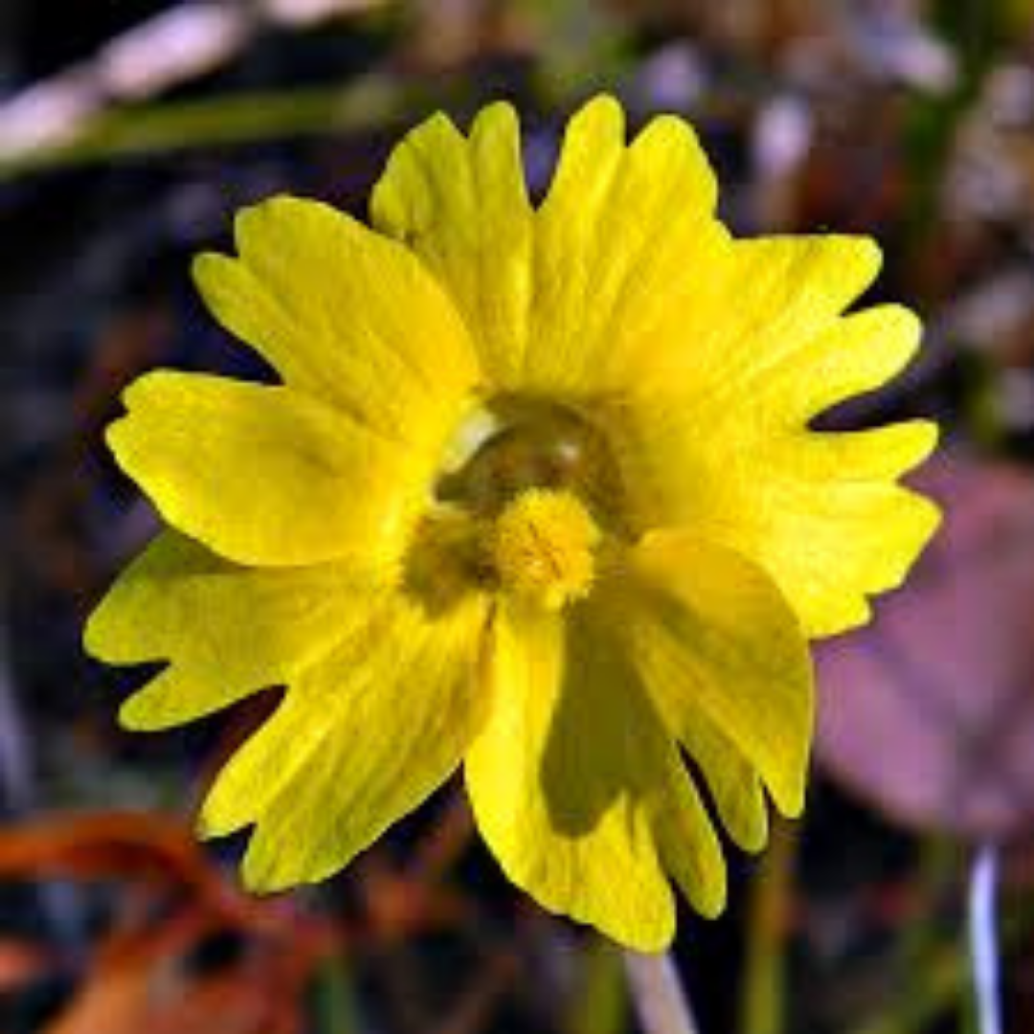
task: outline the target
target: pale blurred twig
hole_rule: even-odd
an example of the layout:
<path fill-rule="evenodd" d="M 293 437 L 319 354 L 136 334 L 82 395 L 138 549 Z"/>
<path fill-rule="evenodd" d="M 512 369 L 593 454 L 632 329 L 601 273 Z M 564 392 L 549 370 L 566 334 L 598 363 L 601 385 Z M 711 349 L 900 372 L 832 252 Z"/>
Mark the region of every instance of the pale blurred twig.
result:
<path fill-rule="evenodd" d="M 997 851 L 993 845 L 985 845 L 979 849 L 972 867 L 969 891 L 969 937 L 978 1031 L 982 1034 L 1001 1034 L 1003 1028 L 999 997 L 999 952 L 996 915 Z"/>
<path fill-rule="evenodd" d="M 114 38 L 91 57 L 0 102 L 0 163 L 10 163 L 74 143 L 92 123 L 111 109 L 155 97 L 167 89 L 213 71 L 236 57 L 265 26 L 297 28 L 344 13 L 355 13 L 383 6 L 391 0 L 252 0 L 246 3 L 232 0 L 185 0 Z"/>
<path fill-rule="evenodd" d="M 0 181 L 31 172 L 147 154 L 167 153 L 185 149 L 230 145 L 359 130 L 383 123 L 411 105 L 426 104 L 426 94 L 399 85 L 374 72 L 345 84 L 263 91 L 186 101 L 165 102 L 108 112 L 92 120 L 73 138 L 60 145 L 50 146 L 11 156 L 0 150 Z"/>
<path fill-rule="evenodd" d="M 644 1034 L 700 1034 L 687 996 L 674 962 L 669 954 L 649 955 L 626 951 L 625 960 L 633 1002 Z"/>

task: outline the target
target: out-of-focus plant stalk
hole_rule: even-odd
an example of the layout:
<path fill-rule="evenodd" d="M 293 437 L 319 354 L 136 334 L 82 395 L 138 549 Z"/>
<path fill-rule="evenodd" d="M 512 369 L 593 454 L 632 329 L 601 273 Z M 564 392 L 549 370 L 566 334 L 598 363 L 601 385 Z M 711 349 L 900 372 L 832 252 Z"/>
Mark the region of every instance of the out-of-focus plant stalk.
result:
<path fill-rule="evenodd" d="M 1001 1034 L 1003 1028 L 999 995 L 1000 974 L 996 895 L 998 860 L 995 845 L 986 845 L 980 848 L 973 862 L 969 893 L 969 939 L 975 1001 L 976 1027 L 979 1034 Z"/>
<path fill-rule="evenodd" d="M 624 956 L 632 999 L 644 1034 L 700 1034 L 687 993 L 680 979 L 675 963 L 669 954 L 648 955 L 627 951 Z"/>
<path fill-rule="evenodd" d="M 362 1026 L 355 998 L 352 978 L 343 955 L 333 955 L 320 968 L 315 982 L 316 1008 L 320 1024 L 319 1029 L 326 1034 L 358 1034 Z"/>
<path fill-rule="evenodd" d="M 770 845 L 759 865 L 751 887 L 746 936 L 746 955 L 740 1003 L 739 1034 L 782 1034 L 785 1028 L 785 944 L 800 828 L 795 824 L 779 822 L 774 826 Z"/>
<path fill-rule="evenodd" d="M 591 940 L 581 958 L 578 984 L 562 1029 L 567 1034 L 622 1034 L 626 1030 L 629 993 L 620 950 L 603 938 Z"/>

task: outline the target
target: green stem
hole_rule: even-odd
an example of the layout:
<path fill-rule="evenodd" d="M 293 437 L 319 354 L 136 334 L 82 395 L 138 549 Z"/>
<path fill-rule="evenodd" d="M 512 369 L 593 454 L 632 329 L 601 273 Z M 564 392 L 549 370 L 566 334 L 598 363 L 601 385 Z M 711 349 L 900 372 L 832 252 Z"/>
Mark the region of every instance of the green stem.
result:
<path fill-rule="evenodd" d="M 789 919 L 788 915 L 799 834 L 797 825 L 779 822 L 774 828 L 770 845 L 753 880 L 750 893 L 745 964 L 739 1022 L 739 1034 L 782 1034 L 785 1028 L 785 945 Z"/>
<path fill-rule="evenodd" d="M 648 955 L 627 951 L 624 957 L 631 995 L 644 1034 L 699 1034 L 699 1029 L 694 1018 L 687 993 L 680 979 L 674 962 L 669 954 Z"/>
<path fill-rule="evenodd" d="M 351 978 L 346 966 L 346 959 L 341 955 L 334 955 L 327 960 L 318 972 L 315 985 L 316 997 L 316 1010 L 319 1021 L 318 1029 L 324 1034 L 355 1034 L 360 1030 L 360 1026 Z"/>
<path fill-rule="evenodd" d="M 626 1029 L 628 990 L 623 970 L 622 953 L 604 938 L 594 938 L 589 943 L 581 959 L 579 981 L 562 1029 L 567 1034 L 622 1034 Z"/>

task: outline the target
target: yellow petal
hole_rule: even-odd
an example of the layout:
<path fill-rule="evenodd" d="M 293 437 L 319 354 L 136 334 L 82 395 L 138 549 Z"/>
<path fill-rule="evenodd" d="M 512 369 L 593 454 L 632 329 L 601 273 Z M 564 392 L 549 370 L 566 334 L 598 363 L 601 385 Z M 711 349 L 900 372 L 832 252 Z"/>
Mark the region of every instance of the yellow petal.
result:
<path fill-rule="evenodd" d="M 555 178 L 535 221 L 535 304 L 524 374 L 526 390 L 586 394 L 626 388 L 628 378 L 672 347 L 685 348 L 686 338 L 674 339 L 670 331 L 712 276 L 711 254 L 724 248 L 727 234 L 713 217 L 718 192 L 714 177 L 692 129 L 678 117 L 659 116 L 626 148 L 623 112 L 615 100 L 603 96 L 589 103 L 569 122 Z"/>
<path fill-rule="evenodd" d="M 253 890 L 270 891 L 328 877 L 376 839 L 392 823 L 419 805 L 457 766 L 482 712 L 475 679 L 486 611 L 486 602 L 472 595 L 444 613 L 432 616 L 396 597 L 363 635 L 353 637 L 292 683 L 280 708 L 225 766 L 204 803 L 199 827 L 206 836 L 219 836 L 256 822 L 244 861 L 244 880 Z"/>
<path fill-rule="evenodd" d="M 623 384 L 631 370 L 674 343 L 667 329 L 709 276 L 708 258 L 728 237 L 713 216 L 717 192 L 714 176 L 690 126 L 667 115 L 653 120 L 631 145 L 626 147 L 624 117 L 616 100 L 603 96 L 589 103 L 571 119 L 552 186 L 539 212 L 533 213 L 526 198 L 516 119 L 508 105 L 494 105 L 484 110 L 467 140 L 443 116 L 436 116 L 410 134 L 395 152 L 373 196 L 374 223 L 412 247 L 447 288 L 464 315 L 497 390 L 592 394 Z"/>
<path fill-rule="evenodd" d="M 363 563 L 388 565 L 394 561 L 429 476 L 421 459 L 375 435 L 324 404 L 287 388 L 258 386 L 204 375 L 159 371 L 138 379 L 123 395 L 129 414 L 109 427 L 107 439 L 121 468 L 145 490 L 168 522 L 225 557 L 246 564 L 294 565 L 315 563 L 351 555 L 363 558 Z"/>
<path fill-rule="evenodd" d="M 810 345 L 819 335 L 833 327 L 843 310 L 867 288 L 879 270 L 881 258 L 878 246 L 870 238 L 829 234 L 727 240 L 707 253 L 707 265 L 683 305 L 669 307 L 672 318 L 663 329 L 674 340 L 630 388 L 634 391 L 659 391 L 670 396 L 676 407 L 691 399 L 697 410 L 729 401 L 742 408 L 753 396 L 754 386 L 783 361 Z"/>
<path fill-rule="evenodd" d="M 227 706 L 256 690 L 285 684 L 349 634 L 349 629 L 364 620 L 378 587 L 340 566 L 263 570 L 245 568 L 223 560 L 173 531 L 160 534 L 123 573 L 92 614 L 85 629 L 84 644 L 90 654 L 113 665 L 168 661 L 168 666 L 122 706 L 119 720 L 128 728 L 151 730 L 187 722 Z"/>
<path fill-rule="evenodd" d="M 489 714 L 466 759 L 467 783 L 478 827 L 509 878 L 546 908 L 592 925 L 623 944 L 645 951 L 661 950 L 674 933 L 674 901 L 658 855 L 658 826 L 669 830 L 660 850 L 698 909 L 712 915 L 724 901 L 724 865 L 715 835 L 676 753 L 610 636 L 597 634 L 577 606 L 562 615 L 507 599 L 499 604 L 488 663 Z"/>
<path fill-rule="evenodd" d="M 721 845 L 702 800 L 681 759 L 669 746 L 663 760 L 668 773 L 664 793 L 658 801 L 654 822 L 654 828 L 658 850 L 665 869 L 672 877 L 695 910 L 707 918 L 716 918 L 725 907 L 727 893 L 726 870 Z"/>
<path fill-rule="evenodd" d="M 532 212 L 526 196 L 516 115 L 510 105 L 499 103 L 485 108 L 474 123 L 468 140 L 445 116 L 438 114 L 411 132 L 394 151 L 370 201 L 373 224 L 410 247 L 448 291 L 474 337 L 489 379 L 498 387 L 515 387 L 526 338 L 532 287 Z"/>
<path fill-rule="evenodd" d="M 866 596 L 897 588 L 940 523 L 940 511 L 927 499 L 897 485 L 843 479 L 829 484 L 815 483 L 774 482 L 769 488 L 765 506 L 754 512 L 745 512 L 737 528 L 713 529 L 728 545 L 754 557 L 770 571 L 796 609 L 810 637 L 829 636 L 868 622 L 872 614 Z M 929 445 L 916 451 L 926 454 Z"/>
<path fill-rule="evenodd" d="M 928 457 L 937 444 L 938 426 L 927 420 L 910 420 L 864 431 L 825 433 L 802 431 L 780 433 L 773 431 L 758 451 L 764 453 L 773 480 L 784 480 L 833 489 L 846 482 L 890 482 L 916 467 Z"/>
<path fill-rule="evenodd" d="M 755 369 L 747 382 L 737 382 L 732 389 L 737 393 L 748 393 L 752 403 L 763 411 L 769 423 L 775 426 L 802 425 L 829 408 L 843 401 L 878 388 L 895 376 L 913 359 L 919 347 L 922 327 L 914 313 L 900 305 L 882 305 L 840 318 L 813 339 L 797 342 L 795 347 L 782 349 L 772 363 Z M 717 399 L 717 410 L 724 404 Z"/>
<path fill-rule="evenodd" d="M 694 713 L 691 701 L 681 700 L 680 705 L 681 721 L 678 727 L 682 745 L 701 771 L 710 791 L 717 813 L 733 841 L 745 851 L 760 851 L 768 840 L 768 810 L 761 782 L 754 768 L 747 762 L 733 743 L 698 707 Z"/>
<path fill-rule="evenodd" d="M 803 806 L 813 719 L 813 684 L 807 644 L 793 612 L 764 572 L 727 550 L 703 541 L 680 529 L 648 533 L 629 554 L 620 627 L 641 675 L 672 734 L 689 745 L 701 746 L 700 730 L 693 724 L 701 711 L 760 775 L 783 814 L 798 815 Z M 739 763 L 735 753 L 729 762 Z"/>
<path fill-rule="evenodd" d="M 228 330 L 255 347 L 292 387 L 319 397 L 386 436 L 403 439 L 414 447 L 437 449 L 444 434 L 451 433 L 464 397 L 478 379 L 475 357 L 463 324 L 445 295 L 410 252 L 327 205 L 290 197 L 279 197 L 239 212 L 234 226 L 239 259 L 210 254 L 200 256 L 194 267 L 195 280 L 210 309 Z"/>
<path fill-rule="evenodd" d="M 685 424 L 674 434 L 644 417 L 640 426 L 651 428 L 638 440 L 621 428 L 619 451 L 641 527 L 680 524 L 751 559 L 767 571 L 794 608 L 808 637 L 831 635 L 866 622 L 871 615 L 867 597 L 897 587 L 937 527 L 940 513 L 931 502 L 892 481 L 922 461 L 937 443 L 936 426 L 920 420 L 864 432 L 829 434 L 769 429 L 767 435 L 750 428 L 747 414 L 741 427 L 711 423 L 706 431 Z"/>
<path fill-rule="evenodd" d="M 898 371 L 916 351 L 919 326 L 911 312 L 891 305 L 839 319 L 836 314 L 873 274 L 877 254 L 871 246 L 850 237 L 802 241 L 763 241 L 741 253 L 739 278 L 713 290 L 726 308 L 702 306 L 687 325 L 696 337 L 682 357 L 681 368 L 669 368 L 648 392 L 636 381 L 627 396 L 598 415 L 623 472 L 635 523 L 642 528 L 683 525 L 752 559 L 768 571 L 797 612 L 809 636 L 832 635 L 869 619 L 868 596 L 897 586 L 939 522 L 935 507 L 892 482 L 924 460 L 936 443 L 937 427 L 920 420 L 857 433 L 817 433 L 807 429 L 808 420 L 857 392 L 871 390 Z"/>

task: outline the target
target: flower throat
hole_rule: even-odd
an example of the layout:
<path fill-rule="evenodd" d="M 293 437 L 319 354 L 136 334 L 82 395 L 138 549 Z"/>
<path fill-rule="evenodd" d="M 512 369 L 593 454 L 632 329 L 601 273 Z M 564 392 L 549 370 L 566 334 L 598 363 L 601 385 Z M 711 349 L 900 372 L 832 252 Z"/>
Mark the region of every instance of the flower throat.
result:
<path fill-rule="evenodd" d="M 522 493 L 535 489 L 572 493 L 590 510 L 595 521 L 608 531 L 619 531 L 622 526 L 620 477 L 604 438 L 589 421 L 573 409 L 543 400 L 503 397 L 465 422 L 458 436 L 457 461 L 439 479 L 436 486 L 436 500 L 482 518 L 495 519 Z"/>

